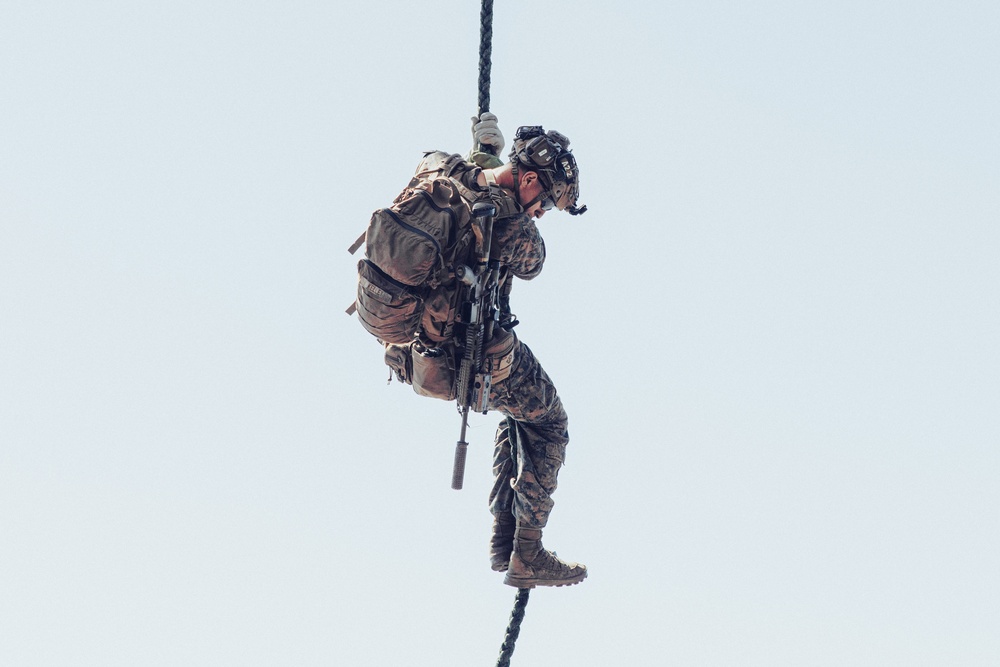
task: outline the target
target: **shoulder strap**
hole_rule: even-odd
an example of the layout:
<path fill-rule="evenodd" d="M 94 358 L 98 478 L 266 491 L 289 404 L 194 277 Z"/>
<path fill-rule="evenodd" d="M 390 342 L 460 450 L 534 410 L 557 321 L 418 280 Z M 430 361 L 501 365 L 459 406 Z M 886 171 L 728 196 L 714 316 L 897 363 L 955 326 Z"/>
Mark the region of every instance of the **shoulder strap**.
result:
<path fill-rule="evenodd" d="M 516 200 L 512 197 L 498 184 L 494 173 L 489 170 L 483 170 L 483 174 L 490 190 L 490 196 L 497 208 L 496 218 L 499 219 L 516 216 L 524 211 L 517 203 Z"/>
<path fill-rule="evenodd" d="M 459 179 L 451 176 L 449 179 L 460 195 L 468 202 L 474 202 L 483 199 L 486 193 L 482 192 L 477 192 L 466 186 Z"/>

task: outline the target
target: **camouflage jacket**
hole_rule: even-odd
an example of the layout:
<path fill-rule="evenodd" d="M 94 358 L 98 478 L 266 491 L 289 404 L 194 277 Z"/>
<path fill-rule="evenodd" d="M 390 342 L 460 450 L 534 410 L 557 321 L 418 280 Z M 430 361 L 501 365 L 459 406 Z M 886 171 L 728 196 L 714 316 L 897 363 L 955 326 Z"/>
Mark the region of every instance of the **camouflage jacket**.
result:
<path fill-rule="evenodd" d="M 500 321 L 506 323 L 516 322 L 516 318 L 510 310 L 510 296 L 513 286 L 513 276 L 525 280 L 531 280 L 541 272 L 546 256 L 546 251 L 544 241 L 534 220 L 525 213 L 510 193 L 505 190 L 493 228 L 493 255 L 499 259 L 501 266 L 499 297 Z M 474 170 L 477 179 L 480 170 Z"/>
<path fill-rule="evenodd" d="M 514 276 L 528 281 L 540 273 L 545 259 L 545 245 L 535 222 L 523 212 L 511 217 L 501 218 L 494 221 L 494 242 L 499 249 L 499 260 Z"/>
<path fill-rule="evenodd" d="M 509 306 L 509 297 L 514 276 L 529 281 L 541 272 L 546 255 L 544 242 L 534 220 L 527 215 L 516 201 L 512 193 L 501 189 L 499 198 L 495 199 L 498 211 L 493 223 L 492 255 L 500 261 L 501 266 L 499 307 L 501 311 L 501 321 L 513 320 Z M 484 169 L 475 163 L 484 163 L 479 157 L 486 154 L 475 155 L 465 159 L 466 169 L 459 168 L 452 172 L 460 183 L 473 192 L 481 195 L 487 192 L 488 188 L 479 184 L 479 177 Z M 450 159 L 457 158 L 436 150 L 425 154 L 410 187 L 414 187 L 421 175 L 431 172 Z M 487 164 L 497 164 L 498 160 L 490 156 L 495 161 Z M 399 198 L 406 195 L 405 190 Z"/>
<path fill-rule="evenodd" d="M 511 211 L 507 215 L 500 213 L 494 222 L 493 244 L 500 249 L 499 259 L 501 263 L 513 275 L 525 280 L 530 280 L 539 274 L 545 259 L 545 249 L 544 242 L 534 220 L 524 213 L 519 205 L 505 190 L 508 200 L 500 211 Z M 502 166 L 502 161 L 492 154 L 473 151 L 468 156 L 468 161 L 482 168 L 492 168 Z M 474 169 L 470 174 L 476 180 L 483 169 Z"/>

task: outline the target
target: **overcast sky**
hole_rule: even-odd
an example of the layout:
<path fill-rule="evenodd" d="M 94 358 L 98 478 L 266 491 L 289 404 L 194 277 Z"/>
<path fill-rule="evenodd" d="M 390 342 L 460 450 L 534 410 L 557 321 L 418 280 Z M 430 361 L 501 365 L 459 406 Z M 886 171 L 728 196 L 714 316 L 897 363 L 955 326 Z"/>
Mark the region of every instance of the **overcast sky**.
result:
<path fill-rule="evenodd" d="M 995 3 L 496 1 L 491 105 L 509 139 L 520 124 L 541 124 L 569 135 L 582 170 L 583 217 L 549 214 L 540 223 L 549 255 L 541 277 L 514 287 L 518 331 L 556 382 L 569 414 L 571 442 L 544 543 L 591 570 L 583 585 L 533 592 L 512 664 L 561 666 L 1000 665 L 1000 123 L 1000 6 Z M 377 343 L 344 310 L 354 298 L 356 261 L 345 249 L 405 184 L 425 149 L 466 152 L 477 98 L 478 1 L 84 3 L 7 0 L 0 5 L 0 659 L 4 665 L 303 665 L 468 667 L 495 663 L 515 594 L 488 563 L 490 461 L 496 414 L 473 418 L 465 490 L 448 488 L 459 418 L 453 404 L 422 398 L 388 378 Z"/>

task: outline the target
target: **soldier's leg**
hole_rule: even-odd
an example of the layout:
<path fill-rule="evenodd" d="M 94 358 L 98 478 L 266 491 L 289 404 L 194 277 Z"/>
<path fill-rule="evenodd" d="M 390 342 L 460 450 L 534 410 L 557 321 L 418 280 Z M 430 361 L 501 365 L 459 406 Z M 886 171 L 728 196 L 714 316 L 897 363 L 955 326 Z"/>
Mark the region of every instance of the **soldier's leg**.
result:
<path fill-rule="evenodd" d="M 568 418 L 552 382 L 527 346 L 515 340 L 510 375 L 495 384 L 491 397 L 491 406 L 507 416 L 505 433 L 506 443 L 498 438 L 493 469 L 497 475 L 490 509 L 501 509 L 492 502 L 501 496 L 497 489 L 507 483 L 513 491 L 513 512 L 516 519 L 516 533 L 505 584 L 520 587 L 533 587 L 537 585 L 563 585 L 577 583 L 586 577 L 586 567 L 561 561 L 541 547 L 541 530 L 546 524 L 553 505 L 551 497 L 557 486 L 557 476 L 565 458 L 565 450 L 568 443 Z"/>
<path fill-rule="evenodd" d="M 505 483 L 513 489 L 513 511 L 519 522 L 538 528 L 544 528 L 553 505 L 551 495 L 556 490 L 558 473 L 563 463 L 568 442 L 568 418 L 554 385 L 528 346 L 514 339 L 513 360 L 507 377 L 494 383 L 490 398 L 490 408 L 499 411 L 508 418 L 498 430 L 494 456 L 495 487 L 491 496 L 491 511 L 499 510 L 498 499 L 504 497 L 500 489 Z"/>
<path fill-rule="evenodd" d="M 493 461 L 494 484 L 489 497 L 490 510 L 494 518 L 490 546 L 491 568 L 496 571 L 506 571 L 513 548 L 513 542 L 515 530 L 515 518 L 513 513 L 514 491 L 511 484 L 514 478 L 514 466 L 511 442 L 511 435 L 515 422 L 508 417 L 499 424 L 496 436 Z"/>
<path fill-rule="evenodd" d="M 511 484 L 514 477 L 514 466 L 510 435 L 514 422 L 509 417 L 499 423 L 496 435 L 493 462 L 494 485 L 490 493 L 489 500 L 490 510 L 494 515 L 501 514 L 513 514 L 513 502 L 514 494 Z"/>

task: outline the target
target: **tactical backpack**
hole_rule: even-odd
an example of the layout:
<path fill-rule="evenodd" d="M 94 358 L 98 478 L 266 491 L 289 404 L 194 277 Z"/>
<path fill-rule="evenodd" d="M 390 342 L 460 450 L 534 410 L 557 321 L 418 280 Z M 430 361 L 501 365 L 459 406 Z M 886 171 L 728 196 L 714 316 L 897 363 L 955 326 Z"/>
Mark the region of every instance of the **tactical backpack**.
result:
<path fill-rule="evenodd" d="M 471 217 L 471 207 L 476 201 L 489 199 L 488 191 L 472 190 L 473 168 L 460 156 L 436 151 L 425 154 L 409 184 L 389 207 L 374 211 L 365 233 L 351 249 L 352 254 L 365 241 L 365 257 L 359 261 L 357 299 L 354 306 L 365 329 L 384 343 L 407 344 L 416 338 L 431 345 L 451 339 L 459 293 L 458 282 L 455 278 L 455 266 L 467 263 L 475 238 Z"/>

